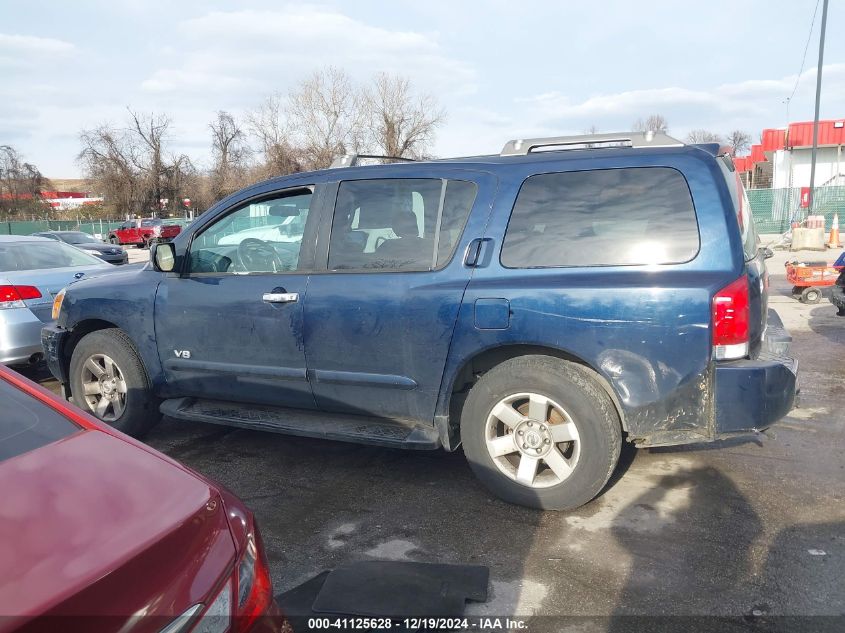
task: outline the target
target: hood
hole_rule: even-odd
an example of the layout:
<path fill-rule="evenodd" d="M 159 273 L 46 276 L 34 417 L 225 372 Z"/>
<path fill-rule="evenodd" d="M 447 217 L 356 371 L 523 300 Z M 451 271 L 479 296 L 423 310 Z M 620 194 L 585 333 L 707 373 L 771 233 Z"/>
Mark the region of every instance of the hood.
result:
<path fill-rule="evenodd" d="M 204 481 L 151 452 L 112 435 L 95 430 L 83 431 L 57 442 L 10 459 L 0 464 L 4 493 L 0 505 L 0 614 L 97 614 L 128 615 L 141 612 L 171 615 L 205 598 L 233 562 L 234 546 L 218 492 Z"/>

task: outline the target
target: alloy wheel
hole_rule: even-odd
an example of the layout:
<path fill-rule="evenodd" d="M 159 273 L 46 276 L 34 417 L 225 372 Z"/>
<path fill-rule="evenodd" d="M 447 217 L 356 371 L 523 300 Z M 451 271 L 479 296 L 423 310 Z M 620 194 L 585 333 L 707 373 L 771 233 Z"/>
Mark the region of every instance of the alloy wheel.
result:
<path fill-rule="evenodd" d="M 485 426 L 485 440 L 487 449 L 493 461 L 501 472 L 518 483 L 533 488 L 546 488 L 557 485 L 569 478 L 576 466 L 580 457 L 581 441 L 576 425 L 565 409 L 552 399 L 537 393 L 519 393 L 505 397 L 492 408 Z"/>
<path fill-rule="evenodd" d="M 113 422 L 120 418 L 126 407 L 127 387 L 122 372 L 116 363 L 110 357 L 103 354 L 93 354 L 83 363 L 81 371 L 81 379 L 85 401 L 89 409 L 100 419 L 107 422 Z"/>

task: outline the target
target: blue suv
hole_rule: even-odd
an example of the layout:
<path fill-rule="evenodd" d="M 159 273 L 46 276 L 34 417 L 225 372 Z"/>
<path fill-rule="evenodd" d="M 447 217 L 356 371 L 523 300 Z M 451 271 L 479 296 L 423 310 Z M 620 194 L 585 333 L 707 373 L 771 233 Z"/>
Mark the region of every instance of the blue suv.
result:
<path fill-rule="evenodd" d="M 216 204 L 169 244 L 155 245 L 147 268 L 72 284 L 55 299 L 55 324 L 44 328 L 42 340 L 52 373 L 65 385 L 76 404 L 131 435 L 142 435 L 164 414 L 173 418 L 402 448 L 462 450 L 479 479 L 498 496 L 515 503 L 550 509 L 574 508 L 596 497 L 615 469 L 623 438 L 639 447 L 713 441 L 731 434 L 765 429 L 792 409 L 798 367 L 787 354 L 790 338 L 767 306 L 766 250 L 759 247 L 746 196 L 729 157 L 715 145 L 686 145 L 662 134 L 629 133 L 511 141 L 500 155 L 363 166 L 347 155 L 332 169 L 281 177 L 249 187 Z"/>

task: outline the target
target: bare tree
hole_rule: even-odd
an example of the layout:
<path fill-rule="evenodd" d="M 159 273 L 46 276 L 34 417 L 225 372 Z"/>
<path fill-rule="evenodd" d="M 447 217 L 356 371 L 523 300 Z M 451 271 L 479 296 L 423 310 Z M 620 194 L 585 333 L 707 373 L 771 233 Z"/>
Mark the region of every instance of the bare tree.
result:
<path fill-rule="evenodd" d="M 213 164 L 210 175 L 210 184 L 211 194 L 215 201 L 224 197 L 248 184 L 247 170 L 250 150 L 246 142 L 246 135 L 239 126 L 232 115 L 224 111 L 219 111 L 215 120 L 210 123 L 209 127 L 212 133 L 212 148 Z"/>
<path fill-rule="evenodd" d="M 171 122 L 167 116 L 160 114 L 142 115 L 129 110 L 129 126 L 118 129 L 106 123 L 90 130 L 83 130 L 80 137 L 83 147 L 78 157 L 88 177 L 106 200 L 105 210 L 125 215 L 163 211 L 161 200 L 175 201 L 188 193 L 185 187 L 195 169 L 187 156 L 167 154 L 168 133 Z"/>
<path fill-rule="evenodd" d="M 686 138 L 687 142 L 692 143 L 718 143 L 720 144 L 724 142 L 723 138 L 719 134 L 703 129 L 695 129 L 690 131 Z"/>
<path fill-rule="evenodd" d="M 741 130 L 734 130 L 728 135 L 727 142 L 731 149 L 731 154 L 734 156 L 744 153 L 750 148 L 752 139 L 751 135 Z"/>
<path fill-rule="evenodd" d="M 45 209 L 41 203 L 40 196 L 42 189 L 51 186 L 49 182 L 34 165 L 23 160 L 19 153 L 13 147 L 3 144 L 0 148 L 0 213 L 4 218 L 8 218 L 12 215 L 36 212 L 41 212 Z"/>
<path fill-rule="evenodd" d="M 287 125 L 293 145 L 301 149 L 303 153 L 303 166 L 306 170 L 327 168 L 337 155 L 357 151 L 362 146 L 365 118 L 361 94 L 344 71 L 330 67 L 315 72 L 311 77 L 302 82 L 296 90 L 289 95 L 286 110 Z"/>
<path fill-rule="evenodd" d="M 409 80 L 403 77 L 380 72 L 374 79 L 372 86 L 364 92 L 363 100 L 369 119 L 367 127 L 368 137 L 376 150 L 387 156 L 414 158 L 424 158 L 434 140 L 437 127 L 444 121 L 445 116 L 432 95 L 426 94 L 418 95 L 414 94 Z"/>
<path fill-rule="evenodd" d="M 246 114 L 247 128 L 251 136 L 257 139 L 261 156 L 261 163 L 255 167 L 253 177 L 259 179 L 299 172 L 303 170 L 301 152 L 291 144 L 284 120 L 284 97 L 277 93 L 266 98 L 260 106 Z"/>
<path fill-rule="evenodd" d="M 635 121 L 632 126 L 633 131 L 642 132 L 651 131 L 657 133 L 668 133 L 668 122 L 664 116 L 659 114 L 652 114 L 644 119 L 640 118 Z"/>

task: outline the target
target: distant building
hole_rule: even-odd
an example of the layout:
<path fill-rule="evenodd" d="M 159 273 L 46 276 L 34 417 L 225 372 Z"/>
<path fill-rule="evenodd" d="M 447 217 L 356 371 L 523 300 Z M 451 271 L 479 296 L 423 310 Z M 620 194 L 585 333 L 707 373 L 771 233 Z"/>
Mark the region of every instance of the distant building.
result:
<path fill-rule="evenodd" d="M 813 129 L 813 122 L 790 123 L 787 128 L 764 129 L 761 134 L 761 142 L 752 146 L 749 156 L 735 158 L 734 162 L 746 186 L 752 188 L 792 188 L 809 187 Z M 845 142 L 845 119 L 819 121 L 815 186 L 845 185 L 845 165 L 843 153 Z"/>
<path fill-rule="evenodd" d="M 94 197 L 87 193 L 70 191 L 41 191 L 38 197 L 41 202 L 56 210 L 65 210 L 77 208 L 82 206 L 103 203 L 103 197 Z M 11 199 L 22 200 L 31 200 L 34 195 L 26 193 L 14 195 L 6 193 L 1 193 L 0 199 L 11 200 Z"/>

